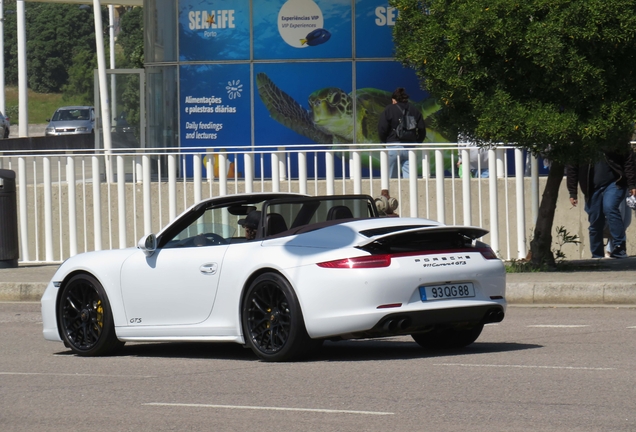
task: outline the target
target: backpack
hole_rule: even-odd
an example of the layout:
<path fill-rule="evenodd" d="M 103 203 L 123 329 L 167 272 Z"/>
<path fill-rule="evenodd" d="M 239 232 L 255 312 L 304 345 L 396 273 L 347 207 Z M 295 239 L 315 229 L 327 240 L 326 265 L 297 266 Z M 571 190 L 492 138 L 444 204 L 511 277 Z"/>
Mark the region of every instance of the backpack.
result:
<path fill-rule="evenodd" d="M 414 143 L 418 141 L 417 122 L 414 116 L 410 115 L 409 110 L 409 104 L 404 110 L 398 106 L 398 108 L 402 113 L 402 117 L 398 121 L 398 125 L 395 130 L 397 138 L 402 142 L 410 143 Z"/>

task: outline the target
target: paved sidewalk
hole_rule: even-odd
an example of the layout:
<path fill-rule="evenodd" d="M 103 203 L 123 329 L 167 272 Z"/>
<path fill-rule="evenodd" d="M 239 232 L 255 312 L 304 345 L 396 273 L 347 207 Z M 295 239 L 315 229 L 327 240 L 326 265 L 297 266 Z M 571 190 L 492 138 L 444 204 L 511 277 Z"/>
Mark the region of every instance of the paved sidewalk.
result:
<path fill-rule="evenodd" d="M 566 262 L 567 271 L 549 272 L 507 273 L 507 299 L 510 305 L 551 305 L 636 306 L 636 256 L 621 260 L 607 259 L 574 260 Z M 8 269 L 0 269 L 0 301 L 38 301 L 59 265 L 21 264 L 18 268 Z"/>

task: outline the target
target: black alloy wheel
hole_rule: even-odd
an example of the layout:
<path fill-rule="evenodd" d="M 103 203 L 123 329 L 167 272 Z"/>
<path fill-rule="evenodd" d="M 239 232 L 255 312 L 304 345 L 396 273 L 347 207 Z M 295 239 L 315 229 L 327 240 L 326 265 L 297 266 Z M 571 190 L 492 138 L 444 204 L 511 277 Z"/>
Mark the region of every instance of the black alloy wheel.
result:
<path fill-rule="evenodd" d="M 82 356 L 95 356 L 108 354 L 113 352 L 125 344 L 116 338 L 113 320 L 109 302 L 101 285 L 92 275 L 80 274 L 72 277 L 63 287 L 58 303 L 57 319 L 61 337 L 67 346 L 75 353 Z"/>
<path fill-rule="evenodd" d="M 315 341 L 310 339 L 307 333 L 299 303 L 293 290 L 286 279 L 275 273 L 266 273 L 255 279 L 246 292 L 242 307 L 242 325 L 246 343 L 260 359 L 267 361 L 287 361 L 297 359 L 310 353 L 313 348 L 319 346 L 322 341 Z"/>

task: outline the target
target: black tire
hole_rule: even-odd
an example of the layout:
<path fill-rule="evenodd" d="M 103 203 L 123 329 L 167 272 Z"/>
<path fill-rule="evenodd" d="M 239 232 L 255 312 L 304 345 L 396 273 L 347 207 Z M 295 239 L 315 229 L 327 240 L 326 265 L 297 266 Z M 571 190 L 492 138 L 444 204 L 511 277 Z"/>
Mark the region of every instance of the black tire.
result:
<path fill-rule="evenodd" d="M 5 128 L 4 133 L 4 137 L 5 139 L 9 138 L 10 133 L 10 129 L 9 128 Z"/>
<path fill-rule="evenodd" d="M 72 277 L 68 282 L 64 284 L 57 308 L 57 320 L 61 336 L 65 344 L 75 353 L 81 356 L 97 356 L 111 354 L 125 344 L 116 338 L 111 309 L 103 287 L 92 275 L 81 274 Z"/>
<path fill-rule="evenodd" d="M 441 330 L 435 330 L 425 333 L 411 334 L 412 338 L 422 347 L 428 349 L 454 349 L 466 347 L 476 341 L 483 329 L 483 324 L 478 324 L 471 327 L 465 328 L 449 328 Z"/>
<path fill-rule="evenodd" d="M 280 362 L 298 359 L 309 354 L 316 347 L 320 345 L 322 341 L 312 341 L 309 337 L 305 327 L 302 313 L 296 296 L 288 281 L 280 275 L 273 273 L 266 273 L 256 278 L 246 292 L 241 309 L 242 324 L 245 342 L 259 358 L 265 361 Z"/>

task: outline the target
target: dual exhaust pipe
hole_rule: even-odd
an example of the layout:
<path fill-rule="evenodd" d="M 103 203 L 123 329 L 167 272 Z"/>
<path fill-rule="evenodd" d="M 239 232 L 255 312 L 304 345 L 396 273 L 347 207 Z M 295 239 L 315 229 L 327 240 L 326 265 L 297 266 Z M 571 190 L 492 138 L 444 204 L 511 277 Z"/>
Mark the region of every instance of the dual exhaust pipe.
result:
<path fill-rule="evenodd" d="M 406 330 L 411 324 L 411 319 L 407 317 L 402 317 L 404 318 L 399 318 L 391 319 L 385 322 L 383 326 L 384 330 L 393 333 L 393 332 L 402 331 Z"/>
<path fill-rule="evenodd" d="M 485 315 L 483 320 L 483 324 L 494 323 L 501 322 L 504 318 L 504 311 L 501 309 L 490 309 Z"/>
<path fill-rule="evenodd" d="M 382 325 L 383 330 L 389 333 L 394 333 L 403 332 L 407 330 L 412 324 L 411 318 L 407 317 L 396 317 L 388 320 Z M 481 322 L 484 324 L 501 322 L 504 318 L 505 314 L 503 310 L 499 308 L 492 308 L 486 312 Z"/>

